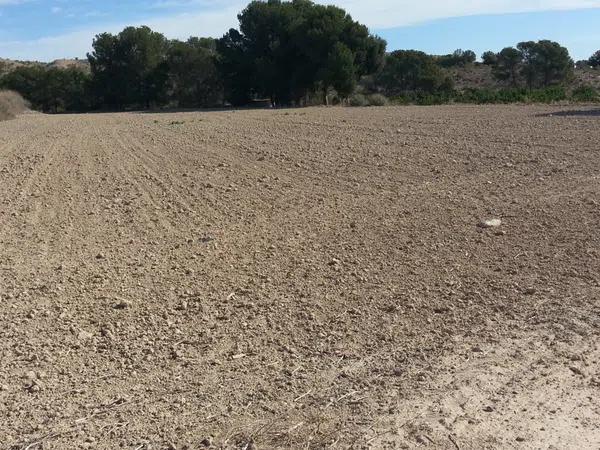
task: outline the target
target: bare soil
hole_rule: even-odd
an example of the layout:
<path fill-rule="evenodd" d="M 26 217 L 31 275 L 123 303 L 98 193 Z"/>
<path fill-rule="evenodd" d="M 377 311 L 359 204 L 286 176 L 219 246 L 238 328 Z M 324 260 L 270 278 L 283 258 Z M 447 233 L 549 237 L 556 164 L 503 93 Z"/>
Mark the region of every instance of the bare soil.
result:
<path fill-rule="evenodd" d="M 484 449 L 600 449 L 600 114 L 586 107 L 520 106 L 446 106 L 360 109 L 324 108 L 293 110 L 152 114 L 26 115 L 0 125 L 0 449 L 12 449 L 395 448 Z M 483 228 L 480 222 L 500 218 L 501 226 Z"/>

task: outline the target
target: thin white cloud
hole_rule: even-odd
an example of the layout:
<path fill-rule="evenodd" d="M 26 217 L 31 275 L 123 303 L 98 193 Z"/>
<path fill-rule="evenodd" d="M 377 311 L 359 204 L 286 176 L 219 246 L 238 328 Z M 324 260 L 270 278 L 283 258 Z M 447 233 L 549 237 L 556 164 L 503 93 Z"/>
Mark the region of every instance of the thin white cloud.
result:
<path fill-rule="evenodd" d="M 93 37 L 102 31 L 119 32 L 124 26 L 145 24 L 171 38 L 185 39 L 190 36 L 206 36 L 219 37 L 230 28 L 237 26 L 237 15 L 250 0 L 156 0 L 155 5 L 165 5 L 169 3 L 196 5 L 189 8 L 196 11 L 185 14 L 172 14 L 150 20 L 130 23 L 102 23 L 87 29 L 34 40 L 22 41 L 0 42 L 0 56 L 15 59 L 35 59 L 47 61 L 67 57 L 82 57 L 89 51 Z M 319 0 L 325 4 L 335 4 L 347 10 L 357 20 L 368 25 L 372 29 L 381 29 L 411 25 L 443 18 L 478 15 L 558 10 L 571 10 L 587 8 L 600 8 L 600 0 L 406 0 Z M 13 4 L 24 0 L 0 0 L 0 5 Z M 197 11 L 198 6 L 211 9 L 202 11 Z"/>
<path fill-rule="evenodd" d="M 222 10 L 190 14 L 182 14 L 161 18 L 137 22 L 104 24 L 92 27 L 88 29 L 67 33 L 61 35 L 44 37 L 39 39 L 4 42 L 0 41 L 0 57 L 10 59 L 27 59 L 43 61 L 51 61 L 56 59 L 67 58 L 84 57 L 91 49 L 91 44 L 95 35 L 104 32 L 117 33 L 125 27 L 131 25 L 137 26 L 146 25 L 155 30 L 164 33 L 167 37 L 175 39 L 186 39 L 191 36 L 205 36 L 220 37 L 230 28 L 237 26 L 237 14 L 241 8 L 236 6 Z"/>

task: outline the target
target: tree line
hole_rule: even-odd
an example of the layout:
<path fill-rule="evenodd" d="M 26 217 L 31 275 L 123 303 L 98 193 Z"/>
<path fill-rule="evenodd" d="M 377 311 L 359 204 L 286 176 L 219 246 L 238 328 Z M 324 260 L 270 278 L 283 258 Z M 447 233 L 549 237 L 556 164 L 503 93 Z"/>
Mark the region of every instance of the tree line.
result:
<path fill-rule="evenodd" d="M 88 56 L 89 70 L 78 68 L 46 68 L 40 65 L 19 67 L 0 78 L 0 87 L 18 91 L 38 109 L 49 112 L 166 107 L 208 107 L 225 105 L 245 105 L 259 99 L 268 99 L 272 104 L 298 106 L 318 103 L 345 102 L 358 94 L 393 97 L 412 95 L 449 95 L 456 91 L 448 69 L 475 64 L 477 57 L 472 50 L 459 50 L 447 55 L 431 55 L 415 50 L 398 50 L 386 54 L 386 42 L 373 34 L 339 7 L 319 5 L 307 0 L 269 0 L 251 2 L 238 16 L 239 28 L 230 30 L 219 39 L 193 37 L 185 41 L 171 40 L 147 27 L 128 27 L 117 34 L 105 33 L 95 36 Z M 560 86 L 572 79 L 574 63 L 566 49 L 555 42 L 523 42 L 495 53 L 491 51 L 482 55 L 483 64 L 491 66 L 493 75 L 503 87 L 534 89 Z M 600 51 L 589 59 L 589 66 L 600 66 Z"/>
<path fill-rule="evenodd" d="M 498 53 L 487 52 L 482 55 L 483 63 L 493 67 L 493 74 L 498 80 L 508 82 L 511 87 L 525 86 L 529 88 L 543 88 L 563 83 L 570 80 L 573 76 L 574 62 L 571 58 L 567 49 L 559 44 L 548 40 L 542 40 L 538 42 L 529 41 L 520 43 L 515 47 L 506 47 Z"/>

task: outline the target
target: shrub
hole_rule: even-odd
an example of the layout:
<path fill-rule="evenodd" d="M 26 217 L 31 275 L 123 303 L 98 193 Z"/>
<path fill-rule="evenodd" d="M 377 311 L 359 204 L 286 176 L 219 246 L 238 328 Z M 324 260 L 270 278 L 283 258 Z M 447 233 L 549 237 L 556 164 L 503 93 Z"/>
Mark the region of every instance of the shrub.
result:
<path fill-rule="evenodd" d="M 389 104 L 388 98 L 381 94 L 371 94 L 367 99 L 368 102 L 370 106 L 385 106 Z"/>
<path fill-rule="evenodd" d="M 25 100 L 17 93 L 13 91 L 0 91 L 0 120 L 7 120 L 15 117 L 19 114 L 27 110 L 27 104 Z"/>
<path fill-rule="evenodd" d="M 349 101 L 349 105 L 353 107 L 361 107 L 368 106 L 369 104 L 367 97 L 362 94 L 354 94 L 350 97 Z"/>
<path fill-rule="evenodd" d="M 599 94 L 597 90 L 593 87 L 588 85 L 583 85 L 578 87 L 572 92 L 571 97 L 572 100 L 578 102 L 594 102 L 600 100 Z"/>
<path fill-rule="evenodd" d="M 550 103 L 567 99 L 567 93 L 563 87 L 557 86 L 559 87 L 551 87 L 543 89 L 538 89 L 530 91 L 529 99 L 531 102 L 542 103 Z"/>
<path fill-rule="evenodd" d="M 431 93 L 417 92 L 407 93 L 393 98 L 393 104 L 400 104 L 435 105 L 453 103 L 478 104 L 498 104 L 521 103 L 551 103 L 568 99 L 565 89 L 561 87 L 550 87 L 548 88 L 531 90 L 524 88 L 508 88 L 496 90 L 492 89 L 479 89 L 473 88 L 460 91 Z"/>

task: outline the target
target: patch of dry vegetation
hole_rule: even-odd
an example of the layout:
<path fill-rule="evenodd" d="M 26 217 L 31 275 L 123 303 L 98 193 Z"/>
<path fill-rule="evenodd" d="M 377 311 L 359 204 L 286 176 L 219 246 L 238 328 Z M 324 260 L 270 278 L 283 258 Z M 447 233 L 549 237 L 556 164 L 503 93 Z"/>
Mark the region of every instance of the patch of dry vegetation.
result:
<path fill-rule="evenodd" d="M 17 93 L 13 91 L 0 91 L 0 121 L 5 120 L 9 120 L 26 111 L 28 108 L 27 102 L 23 98 L 22 96 Z"/>

